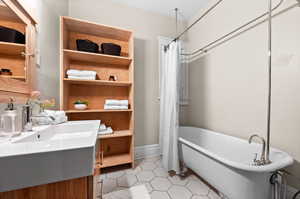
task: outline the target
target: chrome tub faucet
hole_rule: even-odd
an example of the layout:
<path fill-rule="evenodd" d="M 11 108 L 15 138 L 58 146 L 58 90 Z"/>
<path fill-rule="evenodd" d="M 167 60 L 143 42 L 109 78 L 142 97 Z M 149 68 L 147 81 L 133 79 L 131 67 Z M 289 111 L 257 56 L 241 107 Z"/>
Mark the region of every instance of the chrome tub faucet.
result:
<path fill-rule="evenodd" d="M 251 144 L 254 138 L 259 138 L 257 139 L 261 140 L 262 144 L 262 150 L 260 159 L 257 159 L 257 153 L 253 161 L 255 166 L 259 166 L 266 165 L 271 163 L 271 161 L 266 159 L 266 142 L 264 138 L 256 134 L 254 135 L 253 135 L 249 138 L 248 142 L 250 143 L 248 144 Z"/>

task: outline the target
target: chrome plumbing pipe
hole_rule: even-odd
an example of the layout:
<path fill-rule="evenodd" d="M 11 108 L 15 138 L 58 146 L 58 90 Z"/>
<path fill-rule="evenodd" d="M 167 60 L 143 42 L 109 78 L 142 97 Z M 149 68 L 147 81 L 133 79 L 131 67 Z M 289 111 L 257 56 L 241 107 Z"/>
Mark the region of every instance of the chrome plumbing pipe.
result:
<path fill-rule="evenodd" d="M 266 162 L 267 164 L 271 162 L 269 157 L 270 155 L 270 150 L 271 124 L 271 115 L 272 97 L 272 9 L 272 0 L 268 0 L 269 4 L 268 24 L 268 99 L 267 118 L 267 141 L 266 158 Z"/>

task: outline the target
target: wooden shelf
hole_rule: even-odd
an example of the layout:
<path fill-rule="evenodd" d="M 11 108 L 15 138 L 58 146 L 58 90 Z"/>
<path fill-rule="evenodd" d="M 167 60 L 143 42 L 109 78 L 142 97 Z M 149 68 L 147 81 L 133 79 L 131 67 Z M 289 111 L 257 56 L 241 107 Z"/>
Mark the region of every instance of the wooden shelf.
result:
<path fill-rule="evenodd" d="M 91 35 L 103 37 L 127 42 L 129 41 L 132 35 L 132 31 L 122 29 L 110 26 L 95 23 L 79 19 L 75 19 L 70 17 L 65 16 L 61 18 L 63 19 L 63 21 L 66 26 L 67 30 L 71 32 L 76 32 Z"/>
<path fill-rule="evenodd" d="M 24 44 L 20 44 L 7 42 L 1 42 L 0 40 L 0 54 L 15 55 L 21 56 L 22 54 L 20 53 L 25 52 L 25 46 Z"/>
<path fill-rule="evenodd" d="M 115 81 L 98 80 L 80 80 L 64 78 L 64 81 L 71 84 L 77 84 L 92 85 L 96 85 L 113 86 L 131 86 L 132 84 L 131 82 Z"/>
<path fill-rule="evenodd" d="M 132 110 L 131 109 L 123 110 L 113 110 L 97 109 L 89 109 L 85 110 L 67 110 L 64 112 L 69 113 L 96 113 L 94 112 L 102 113 L 117 112 L 132 112 Z"/>
<path fill-rule="evenodd" d="M 0 75 L 0 77 L 4 78 L 8 78 L 21 80 L 25 80 L 26 79 L 25 76 L 10 76 L 4 75 Z"/>
<path fill-rule="evenodd" d="M 115 138 L 120 137 L 126 137 L 134 135 L 132 134 L 134 133 L 130 130 L 124 130 L 122 131 L 114 131 L 114 133 L 113 134 L 103 135 L 98 135 L 98 138 L 103 139 Z"/>
<path fill-rule="evenodd" d="M 132 60 L 131 58 L 119 56 L 115 56 L 102 54 L 93 53 L 78 51 L 74 50 L 64 49 L 64 53 L 67 58 L 72 61 L 79 61 L 104 64 L 114 65 L 125 66 L 129 66 Z"/>
<path fill-rule="evenodd" d="M 0 4 L 0 19 L 5 20 L 11 21 L 19 23 L 23 23 L 21 19 L 9 8 L 6 5 Z"/>
<path fill-rule="evenodd" d="M 102 168 L 103 168 L 115 166 L 119 165 L 132 163 L 132 158 L 131 154 L 127 153 L 123 154 L 120 154 L 108 156 L 104 156 L 102 165 L 99 166 Z"/>

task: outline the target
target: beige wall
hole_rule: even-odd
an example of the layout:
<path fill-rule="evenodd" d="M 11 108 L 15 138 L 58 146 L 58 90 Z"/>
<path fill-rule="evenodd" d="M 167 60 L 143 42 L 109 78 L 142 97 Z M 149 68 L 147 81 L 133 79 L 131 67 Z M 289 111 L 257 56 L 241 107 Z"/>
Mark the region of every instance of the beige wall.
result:
<path fill-rule="evenodd" d="M 267 24 L 263 24 L 245 33 L 190 63 L 190 104 L 188 108 L 186 124 L 210 129 L 246 139 L 251 135 L 255 133 L 265 136 L 266 129 L 267 101 Z M 300 52 L 300 28 L 299 24 L 300 14 L 300 7 L 292 10 L 274 19 L 273 40 L 274 55 L 273 60 L 273 92 L 271 145 L 289 153 L 296 159 L 296 165 L 289 169 L 300 177 L 300 108 L 300 64 L 299 60 Z M 199 48 L 263 12 L 267 10 L 267 1 L 240 1 L 230 0 L 224 2 L 211 14 L 206 18 L 189 33 L 189 50 Z M 288 0 L 282 8 L 297 2 Z M 290 184 L 300 187 L 298 182 L 290 180 Z"/>
<path fill-rule="evenodd" d="M 42 1 L 38 0 L 38 14 L 37 14 L 39 22 L 38 29 L 38 46 L 40 57 L 40 65 L 38 68 L 38 88 L 46 98 L 55 98 L 57 102 L 57 107 L 59 104 L 59 63 L 60 65 L 59 56 L 59 52 L 60 26 L 59 17 L 62 15 L 68 15 L 68 1 L 64 0 L 44 0 Z"/>
<path fill-rule="evenodd" d="M 69 3 L 69 12 L 70 16 L 113 26 L 121 27 L 133 30 L 135 37 L 134 41 L 135 43 L 135 101 L 136 139 L 136 145 L 141 146 L 141 145 L 158 144 L 159 116 L 158 89 L 158 36 L 171 36 L 175 32 L 174 19 L 153 13 L 144 11 L 140 9 L 132 8 L 114 3 L 108 0 L 71 0 Z"/>

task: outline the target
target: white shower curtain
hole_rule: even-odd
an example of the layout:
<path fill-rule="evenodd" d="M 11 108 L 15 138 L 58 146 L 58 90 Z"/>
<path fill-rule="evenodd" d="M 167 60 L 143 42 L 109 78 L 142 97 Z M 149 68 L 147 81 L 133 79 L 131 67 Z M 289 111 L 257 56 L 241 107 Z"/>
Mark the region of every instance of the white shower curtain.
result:
<path fill-rule="evenodd" d="M 179 162 L 178 147 L 178 138 L 179 116 L 179 86 L 180 56 L 180 42 L 176 41 L 177 42 L 172 42 L 167 50 L 163 52 L 164 57 L 163 60 L 164 60 L 161 68 L 160 81 L 160 134 L 162 141 L 161 148 L 162 146 L 162 156 L 163 164 L 164 168 L 170 171 L 180 172 Z"/>

